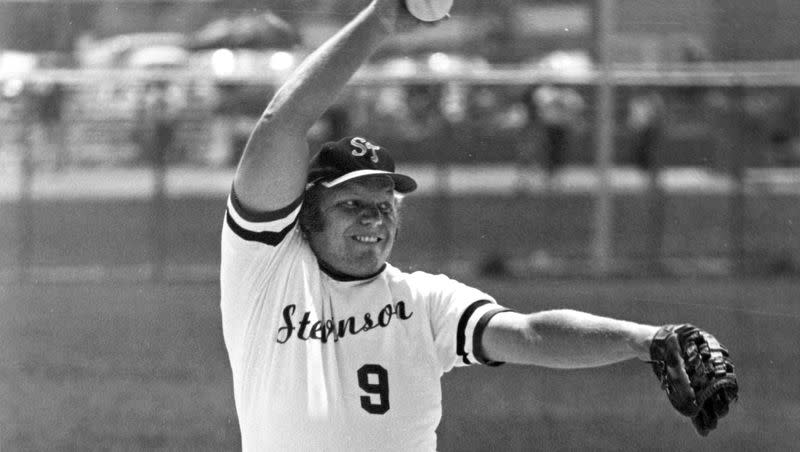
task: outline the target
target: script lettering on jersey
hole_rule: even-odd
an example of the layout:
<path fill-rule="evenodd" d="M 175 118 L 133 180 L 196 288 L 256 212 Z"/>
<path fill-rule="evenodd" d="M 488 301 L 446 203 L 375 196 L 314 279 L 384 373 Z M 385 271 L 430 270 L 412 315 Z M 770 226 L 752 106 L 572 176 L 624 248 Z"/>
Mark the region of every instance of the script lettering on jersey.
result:
<path fill-rule="evenodd" d="M 406 307 L 404 301 L 399 301 L 394 304 L 386 304 L 375 316 L 371 313 L 365 313 L 359 318 L 352 316 L 342 319 L 330 318 L 311 322 L 311 312 L 306 312 L 301 315 L 295 316 L 297 309 L 295 304 L 287 305 L 282 312 L 283 325 L 278 330 L 277 342 L 283 344 L 294 336 L 301 340 L 318 340 L 325 343 L 331 340 L 336 341 L 348 335 L 356 335 L 377 328 L 384 328 L 389 326 L 393 319 L 404 320 L 410 319 L 414 312 L 406 312 Z"/>

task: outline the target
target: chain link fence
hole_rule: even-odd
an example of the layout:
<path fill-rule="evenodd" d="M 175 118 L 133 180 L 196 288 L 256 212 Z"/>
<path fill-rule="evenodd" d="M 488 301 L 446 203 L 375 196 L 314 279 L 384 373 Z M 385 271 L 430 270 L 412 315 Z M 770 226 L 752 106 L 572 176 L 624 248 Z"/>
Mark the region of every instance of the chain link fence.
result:
<path fill-rule="evenodd" d="M 800 244 L 795 225 L 800 219 L 797 200 L 800 189 L 800 99 L 796 79 L 734 76 L 742 72 L 616 73 L 613 117 L 601 115 L 597 108 L 598 80 L 591 75 L 571 80 L 540 76 L 527 70 L 490 70 L 448 78 L 437 76 L 387 77 L 378 72 L 356 79 L 309 133 L 310 147 L 344 134 L 362 134 L 392 150 L 401 166 L 420 180 L 421 190 L 405 200 L 404 219 L 393 263 L 433 271 L 486 273 L 500 276 L 567 275 L 594 273 L 592 246 L 600 233 L 610 234 L 611 248 L 604 274 L 795 274 Z M 50 71 L 18 81 L 7 79 L 0 109 L 0 245 L 5 278 L 215 278 L 220 224 L 236 161 L 258 113 L 278 84 L 273 80 L 215 80 L 184 73 L 107 74 Z M 607 174 L 596 167 L 598 121 L 609 121 L 613 131 L 613 163 Z M 598 224 L 593 213 L 602 189 L 612 198 L 611 224 Z"/>

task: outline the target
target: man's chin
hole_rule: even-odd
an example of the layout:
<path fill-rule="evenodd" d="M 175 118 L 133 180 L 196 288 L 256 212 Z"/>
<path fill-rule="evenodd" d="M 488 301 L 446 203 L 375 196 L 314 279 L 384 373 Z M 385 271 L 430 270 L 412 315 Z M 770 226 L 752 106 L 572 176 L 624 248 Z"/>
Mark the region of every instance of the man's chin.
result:
<path fill-rule="evenodd" d="M 386 261 L 384 260 L 371 260 L 370 262 L 354 266 L 349 273 L 353 276 L 360 277 L 368 277 L 373 275 L 379 272 L 385 265 Z"/>
<path fill-rule="evenodd" d="M 358 279 L 371 277 L 378 273 L 385 267 L 386 259 L 378 259 L 375 255 L 367 259 L 361 259 L 349 262 L 340 260 L 336 261 L 328 262 L 320 259 L 320 264 L 326 272 L 334 276 L 345 278 L 354 278 Z"/>

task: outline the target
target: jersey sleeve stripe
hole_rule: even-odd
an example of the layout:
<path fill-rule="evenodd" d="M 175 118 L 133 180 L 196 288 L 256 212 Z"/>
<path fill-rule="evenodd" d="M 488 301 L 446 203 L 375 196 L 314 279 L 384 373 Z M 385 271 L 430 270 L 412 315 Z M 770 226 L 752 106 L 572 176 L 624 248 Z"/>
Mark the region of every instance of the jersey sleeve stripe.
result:
<path fill-rule="evenodd" d="M 231 214 L 231 211 L 228 211 L 226 217 L 226 221 L 229 228 L 238 236 L 245 240 L 258 242 L 272 246 L 277 246 L 293 228 L 296 222 L 296 218 L 281 230 L 279 231 L 262 231 L 258 232 L 245 229 L 236 223 Z"/>
<path fill-rule="evenodd" d="M 463 363 L 468 365 L 479 362 L 473 354 L 473 341 L 467 341 L 467 338 L 473 339 L 474 335 L 474 330 L 479 320 L 485 313 L 497 308 L 495 304 L 488 300 L 480 300 L 471 304 L 464 312 L 458 322 L 456 335 L 456 352 L 461 358 Z"/>
<path fill-rule="evenodd" d="M 294 203 L 286 208 L 277 211 L 260 214 L 258 220 L 254 220 L 254 216 L 250 214 L 242 214 L 241 206 L 237 208 L 237 205 L 232 194 L 228 199 L 227 211 L 232 220 L 241 228 L 245 230 L 258 233 L 263 232 L 277 232 L 283 230 L 290 224 L 294 223 L 300 209 L 300 205 Z M 288 211 L 288 207 L 294 208 Z M 280 212 L 280 216 L 275 214 Z"/>
<path fill-rule="evenodd" d="M 493 361 L 486 359 L 482 342 L 483 333 L 485 329 L 492 317 L 499 313 L 513 311 L 510 309 L 496 307 L 482 315 L 475 326 L 473 336 L 473 354 L 479 363 L 489 366 L 498 366 L 504 364 L 502 361 Z"/>
<path fill-rule="evenodd" d="M 297 199 L 287 206 L 275 211 L 257 212 L 242 205 L 234 189 L 231 188 L 228 206 L 233 208 L 240 217 L 247 222 L 258 223 L 262 223 L 271 222 L 288 217 L 302 202 L 303 196 L 298 197 Z"/>

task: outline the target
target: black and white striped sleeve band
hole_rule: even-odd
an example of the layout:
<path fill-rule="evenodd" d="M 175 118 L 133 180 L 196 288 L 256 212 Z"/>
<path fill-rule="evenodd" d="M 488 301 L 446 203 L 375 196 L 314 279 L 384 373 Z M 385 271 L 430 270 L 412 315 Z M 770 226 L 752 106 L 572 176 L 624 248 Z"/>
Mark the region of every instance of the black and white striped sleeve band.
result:
<path fill-rule="evenodd" d="M 241 205 L 234 191 L 232 190 L 227 202 L 226 217 L 225 221 L 228 226 L 236 235 L 245 240 L 259 242 L 273 247 L 280 243 L 294 226 L 297 220 L 302 197 L 282 209 L 269 212 L 254 212 Z"/>
<path fill-rule="evenodd" d="M 493 316 L 501 312 L 511 311 L 487 300 L 480 300 L 471 304 L 464 312 L 459 320 L 457 328 L 456 346 L 456 350 L 463 363 L 468 365 L 478 363 L 491 366 L 497 366 L 504 363 L 498 362 L 487 360 L 483 352 L 482 341 L 483 332 L 489 321 Z"/>

